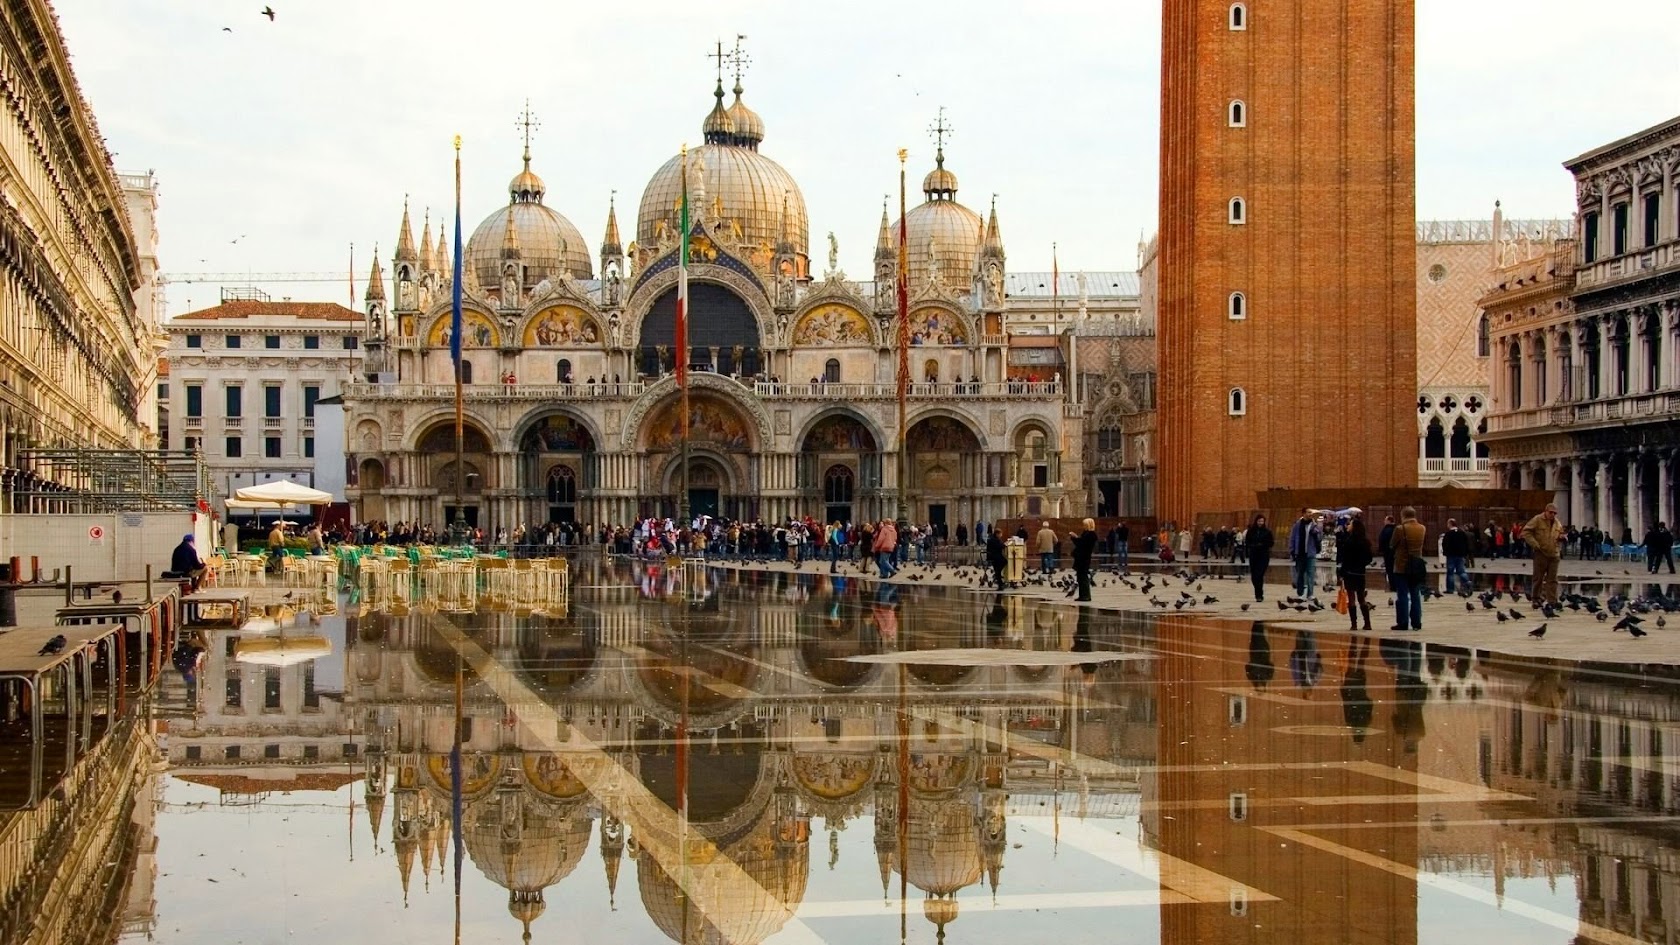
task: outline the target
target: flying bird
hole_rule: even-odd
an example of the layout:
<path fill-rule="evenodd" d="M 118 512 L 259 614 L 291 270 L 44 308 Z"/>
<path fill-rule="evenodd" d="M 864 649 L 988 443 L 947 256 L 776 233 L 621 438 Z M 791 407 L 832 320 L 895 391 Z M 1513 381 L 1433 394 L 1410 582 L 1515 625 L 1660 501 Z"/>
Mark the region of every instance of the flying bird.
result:
<path fill-rule="evenodd" d="M 223 26 L 222 31 L 231 33 L 233 31 L 231 27 L 224 27 Z"/>
<path fill-rule="evenodd" d="M 276 13 L 271 6 L 265 6 L 260 15 L 266 16 L 272 23 L 275 19 Z"/>

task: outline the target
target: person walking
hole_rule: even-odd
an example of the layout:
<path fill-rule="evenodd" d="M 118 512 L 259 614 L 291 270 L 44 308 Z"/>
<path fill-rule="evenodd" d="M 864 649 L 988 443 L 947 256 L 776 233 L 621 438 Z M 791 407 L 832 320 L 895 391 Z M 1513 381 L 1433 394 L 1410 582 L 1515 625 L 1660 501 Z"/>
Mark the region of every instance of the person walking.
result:
<path fill-rule="evenodd" d="M 1646 546 L 1649 574 L 1659 574 L 1659 565 L 1665 561 L 1668 566 L 1668 574 L 1676 574 L 1673 554 L 1674 542 L 1674 535 L 1665 522 L 1659 522 L 1647 537 Z"/>
<path fill-rule="evenodd" d="M 995 586 L 999 589 L 1003 589 L 1005 570 L 1007 561 L 1005 544 L 1002 537 L 995 528 L 987 530 L 985 545 L 986 562 L 993 572 Z"/>
<path fill-rule="evenodd" d="M 1041 562 L 1041 573 L 1047 576 L 1053 573 L 1055 568 L 1057 537 L 1049 522 L 1043 521 L 1036 537 L 1037 547 Z"/>
<path fill-rule="evenodd" d="M 1558 518 L 1558 510 L 1556 504 L 1548 504 L 1543 511 L 1528 522 L 1523 531 L 1524 536 L 1532 555 L 1532 574 L 1531 595 L 1555 606 L 1559 604 L 1558 570 L 1562 549 L 1562 525 Z"/>
<path fill-rule="evenodd" d="M 1292 582 L 1296 595 L 1303 598 L 1313 598 L 1316 587 L 1315 569 L 1317 556 L 1322 547 L 1322 532 L 1306 508 L 1301 508 L 1299 517 L 1290 530 L 1287 550 L 1293 565 Z"/>
<path fill-rule="evenodd" d="M 1340 577 L 1347 596 L 1350 631 L 1358 631 L 1362 614 L 1365 631 L 1371 631 L 1370 612 L 1372 608 L 1367 599 L 1367 571 L 1374 558 L 1373 549 L 1362 516 L 1356 515 L 1338 545 Z"/>
<path fill-rule="evenodd" d="M 1393 536 L 1397 527 L 1393 515 L 1387 515 L 1383 527 L 1379 533 L 1376 544 L 1376 553 L 1383 559 L 1385 576 L 1390 589 L 1394 590 L 1395 556 L 1393 546 Z"/>
<path fill-rule="evenodd" d="M 1395 568 L 1392 578 L 1396 599 L 1396 621 L 1392 631 L 1422 630 L 1421 597 L 1422 588 L 1427 579 L 1427 562 L 1423 555 L 1427 533 L 1426 527 L 1417 520 L 1415 510 L 1409 506 L 1402 510 L 1401 521 L 1394 531 L 1391 545 L 1395 556 Z"/>
<path fill-rule="evenodd" d="M 1091 602 L 1092 568 L 1092 559 L 1098 540 L 1095 521 L 1089 517 L 1082 520 L 1083 531 L 1074 539 L 1072 554 L 1077 583 L 1077 600 L 1083 602 Z"/>
<path fill-rule="evenodd" d="M 1466 564 L 1470 554 L 1470 536 L 1458 527 L 1455 519 L 1448 518 L 1447 528 L 1442 537 L 1441 552 L 1445 562 L 1445 591 L 1450 594 L 1459 589 L 1468 592 L 1470 585 Z"/>
<path fill-rule="evenodd" d="M 893 576 L 897 570 L 894 558 L 898 544 L 898 536 L 896 526 L 891 520 L 882 519 L 876 530 L 872 549 L 876 555 L 876 561 L 879 577 L 884 580 Z"/>
<path fill-rule="evenodd" d="M 1114 533 L 1116 550 L 1116 564 L 1120 569 L 1129 573 L 1129 553 L 1130 533 L 1128 523 L 1121 521 Z"/>
<path fill-rule="evenodd" d="M 1272 531 L 1267 526 L 1267 520 L 1265 514 L 1256 514 L 1246 532 L 1245 544 L 1247 551 L 1249 569 L 1256 602 L 1264 601 L 1263 591 L 1264 581 L 1275 539 Z"/>

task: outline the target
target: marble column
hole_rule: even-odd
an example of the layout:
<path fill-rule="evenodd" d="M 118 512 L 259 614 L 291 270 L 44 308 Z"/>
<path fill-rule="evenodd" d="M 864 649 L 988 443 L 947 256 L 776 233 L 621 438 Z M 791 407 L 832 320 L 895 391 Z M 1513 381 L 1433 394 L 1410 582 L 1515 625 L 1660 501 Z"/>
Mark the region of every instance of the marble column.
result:
<path fill-rule="evenodd" d="M 1644 504 L 1641 485 L 1641 458 L 1639 454 L 1630 454 L 1627 459 L 1627 482 L 1624 525 L 1632 532 L 1633 541 L 1637 543 L 1642 540 L 1645 529 Z"/>
<path fill-rule="evenodd" d="M 1570 462 L 1570 486 L 1567 513 L 1569 517 L 1567 523 L 1579 528 L 1585 526 L 1587 519 L 1587 507 L 1588 498 L 1585 483 L 1585 473 L 1586 463 L 1583 459 L 1577 458 Z"/>
<path fill-rule="evenodd" d="M 1673 528 L 1674 523 L 1674 504 L 1673 483 L 1671 477 L 1671 467 L 1674 457 L 1674 453 L 1659 453 L 1656 478 L 1657 498 L 1657 519 Z"/>
<path fill-rule="evenodd" d="M 1613 524 L 1611 517 L 1611 496 L 1613 485 L 1612 463 L 1613 457 L 1601 456 L 1596 461 L 1595 479 L 1596 491 L 1596 507 L 1593 526 L 1603 531 L 1610 532 Z"/>

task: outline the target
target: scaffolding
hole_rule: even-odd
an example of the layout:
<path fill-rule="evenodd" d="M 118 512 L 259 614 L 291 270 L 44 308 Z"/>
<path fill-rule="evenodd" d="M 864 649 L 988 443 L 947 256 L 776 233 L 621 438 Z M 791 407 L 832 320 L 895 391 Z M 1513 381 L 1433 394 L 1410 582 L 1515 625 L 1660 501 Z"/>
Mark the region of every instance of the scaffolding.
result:
<path fill-rule="evenodd" d="M 0 470 L 0 489 L 6 510 L 18 514 L 86 514 L 132 512 L 207 511 L 216 498 L 214 482 L 200 452 L 181 450 L 80 449 L 21 450 L 17 468 Z"/>

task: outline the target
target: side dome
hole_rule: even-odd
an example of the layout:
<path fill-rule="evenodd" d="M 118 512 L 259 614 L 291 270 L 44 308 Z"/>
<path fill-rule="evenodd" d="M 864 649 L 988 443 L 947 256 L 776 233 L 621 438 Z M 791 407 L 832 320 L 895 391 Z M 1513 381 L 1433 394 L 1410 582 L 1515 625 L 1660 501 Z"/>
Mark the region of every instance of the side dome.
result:
<path fill-rule="evenodd" d="M 561 214 L 543 203 L 547 188 L 542 179 L 531 170 L 528 151 L 523 170 L 510 181 L 508 204 L 491 213 L 474 230 L 467 244 L 463 266 L 478 287 L 500 286 L 504 248 L 510 215 L 528 290 L 546 279 L 557 280 L 564 274 L 580 280 L 593 279 L 592 261 L 587 243 L 578 228 Z"/>
<path fill-rule="evenodd" d="M 907 254 L 911 291 L 916 292 L 926 285 L 936 265 L 939 276 L 946 288 L 961 293 L 968 292 L 984 239 L 984 222 L 979 214 L 956 201 L 957 176 L 945 167 L 942 147 L 936 156 L 936 166 L 923 180 L 925 202 L 908 211 L 904 219 L 908 241 Z M 896 220 L 890 231 L 895 235 L 900 231 Z"/>
<path fill-rule="evenodd" d="M 687 152 L 691 175 L 704 168 L 690 184 L 690 196 L 709 221 L 720 223 L 733 242 L 767 256 L 784 238 L 783 206 L 794 251 L 808 257 L 808 219 L 803 195 L 791 174 L 757 149 L 764 136 L 764 121 L 741 101 L 739 84 L 733 105 L 725 109 L 721 82 L 715 91 L 716 104 L 703 122 L 704 144 Z M 672 239 L 679 225 L 683 157 L 679 153 L 657 170 L 645 186 L 639 208 L 636 240 L 641 247 L 658 247 L 663 236 Z M 733 237 L 733 227 L 739 227 L 740 237 Z M 698 211 L 691 204 L 691 218 Z"/>

